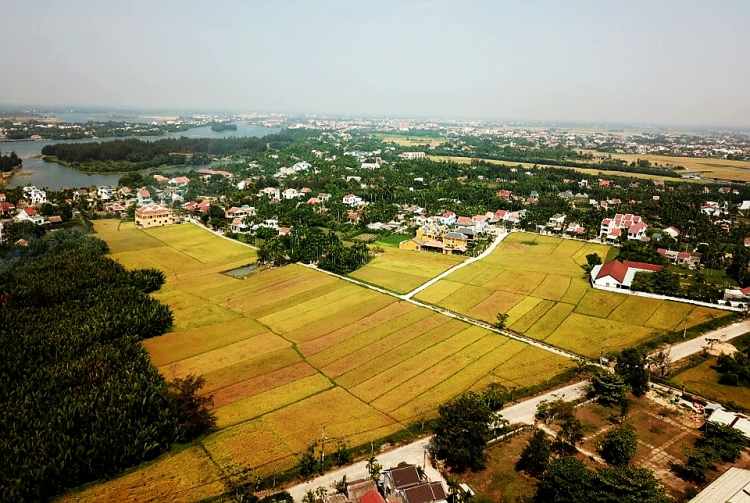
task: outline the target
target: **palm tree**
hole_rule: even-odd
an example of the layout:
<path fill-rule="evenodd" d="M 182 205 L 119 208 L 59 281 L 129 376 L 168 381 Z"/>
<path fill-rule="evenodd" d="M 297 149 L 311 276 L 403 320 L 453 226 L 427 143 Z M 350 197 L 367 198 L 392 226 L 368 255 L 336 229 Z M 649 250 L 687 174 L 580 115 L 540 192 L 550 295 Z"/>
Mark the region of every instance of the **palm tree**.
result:
<path fill-rule="evenodd" d="M 451 498 L 452 503 L 459 503 L 461 499 L 460 496 L 461 489 L 459 480 L 455 478 L 450 477 L 447 479 L 448 489 L 449 495 Z"/>
<path fill-rule="evenodd" d="M 379 479 L 382 466 L 377 460 L 373 454 L 367 461 L 366 467 L 369 473 L 372 480 L 376 481 Z"/>

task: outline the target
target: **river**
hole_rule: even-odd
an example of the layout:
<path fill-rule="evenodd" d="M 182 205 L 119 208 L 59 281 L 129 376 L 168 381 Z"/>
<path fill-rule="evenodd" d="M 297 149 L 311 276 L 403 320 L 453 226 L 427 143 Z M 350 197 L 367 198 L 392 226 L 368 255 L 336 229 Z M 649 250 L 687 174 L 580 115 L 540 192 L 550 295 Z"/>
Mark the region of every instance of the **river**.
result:
<path fill-rule="evenodd" d="M 83 174 L 60 164 L 31 158 L 33 156 L 41 155 L 41 151 L 44 146 L 62 142 L 44 140 L 42 141 L 22 141 L 0 142 L 0 152 L 6 154 L 13 150 L 23 161 L 23 168 L 10 179 L 8 186 L 15 187 L 31 185 L 52 190 L 60 190 L 63 186 L 78 187 L 86 187 L 94 185 L 116 185 L 122 174 Z M 280 128 L 269 128 L 249 125 L 243 122 L 237 122 L 238 129 L 234 131 L 225 131 L 217 132 L 211 131 L 210 126 L 200 127 L 169 135 L 175 137 L 185 136 L 191 138 L 215 138 L 261 136 L 278 132 Z M 96 141 L 111 141 L 115 138 L 102 138 L 100 139 L 66 140 L 65 143 L 82 143 Z M 164 173 L 187 171 L 184 167 L 164 169 Z M 166 137 L 142 137 L 141 140 L 152 141 Z"/>

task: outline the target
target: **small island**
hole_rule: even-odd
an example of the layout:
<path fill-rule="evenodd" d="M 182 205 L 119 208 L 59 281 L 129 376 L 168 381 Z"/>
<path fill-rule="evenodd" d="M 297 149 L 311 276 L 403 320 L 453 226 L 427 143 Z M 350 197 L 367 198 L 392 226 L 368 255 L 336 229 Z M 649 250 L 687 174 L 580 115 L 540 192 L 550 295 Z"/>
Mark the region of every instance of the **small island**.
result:
<path fill-rule="evenodd" d="M 211 130 L 215 132 L 219 132 L 226 131 L 230 130 L 235 131 L 237 130 L 237 126 L 233 123 L 223 122 L 216 122 L 211 125 Z"/>

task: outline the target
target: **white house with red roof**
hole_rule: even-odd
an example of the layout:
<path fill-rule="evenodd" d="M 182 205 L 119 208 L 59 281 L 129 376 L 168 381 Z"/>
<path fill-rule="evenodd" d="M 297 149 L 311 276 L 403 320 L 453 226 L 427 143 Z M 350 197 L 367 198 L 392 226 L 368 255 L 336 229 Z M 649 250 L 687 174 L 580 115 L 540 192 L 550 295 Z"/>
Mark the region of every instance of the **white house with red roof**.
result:
<path fill-rule="evenodd" d="M 363 204 L 363 202 L 362 198 L 353 194 L 348 194 L 343 197 L 342 202 L 347 205 L 352 206 L 359 206 Z"/>
<path fill-rule="evenodd" d="M 137 193 L 137 203 L 139 207 L 148 205 L 153 204 L 153 200 L 151 195 L 149 191 L 145 189 L 140 189 Z"/>
<path fill-rule="evenodd" d="M 31 222 L 37 225 L 41 225 L 45 223 L 44 218 L 39 214 L 31 207 L 28 207 L 21 210 L 15 217 L 16 220 L 20 222 L 26 221 Z"/>
<path fill-rule="evenodd" d="M 439 218 L 440 223 L 444 225 L 454 225 L 456 222 L 457 217 L 455 213 L 452 211 L 448 211 L 440 215 Z"/>
<path fill-rule="evenodd" d="M 10 213 L 14 211 L 15 211 L 15 206 L 13 203 L 5 201 L 1 201 L 3 202 L 0 202 L 0 215 L 2 215 Z"/>
<path fill-rule="evenodd" d="M 169 178 L 159 174 L 154 174 L 153 177 L 157 183 L 167 183 L 169 180 Z"/>
<path fill-rule="evenodd" d="M 168 184 L 173 186 L 180 187 L 185 187 L 189 184 L 190 180 L 188 177 L 181 176 L 183 177 L 176 177 L 168 180 Z"/>
<path fill-rule="evenodd" d="M 599 236 L 605 238 L 610 241 L 616 240 L 620 236 L 621 232 L 613 232 L 617 230 L 624 229 L 630 233 L 630 228 L 634 225 L 639 224 L 643 222 L 641 216 L 630 214 L 618 214 L 611 218 L 602 219 Z M 640 239 L 645 233 L 646 226 L 645 227 L 638 226 L 633 228 L 633 236 L 639 236 L 632 239 Z"/>
<path fill-rule="evenodd" d="M 591 272 L 591 280 L 592 286 L 596 287 L 629 289 L 632 283 L 634 277 L 637 272 L 653 272 L 661 270 L 662 266 L 638 262 L 627 261 L 623 262 L 615 260 L 606 264 L 595 266 Z"/>
<path fill-rule="evenodd" d="M 642 221 L 631 225 L 628 229 L 627 240 L 641 240 L 645 235 L 648 226 Z"/>
<path fill-rule="evenodd" d="M 662 231 L 663 233 L 668 235 L 674 239 L 676 239 L 682 234 L 680 230 L 673 226 L 669 226 L 671 227 L 664 228 Z"/>

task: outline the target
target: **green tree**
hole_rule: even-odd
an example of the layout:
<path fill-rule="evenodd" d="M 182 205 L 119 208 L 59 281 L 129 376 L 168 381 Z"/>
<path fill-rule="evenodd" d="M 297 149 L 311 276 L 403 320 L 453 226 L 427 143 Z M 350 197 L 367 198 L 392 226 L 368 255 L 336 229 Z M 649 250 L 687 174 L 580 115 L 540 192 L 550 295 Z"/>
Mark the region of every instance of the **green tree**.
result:
<path fill-rule="evenodd" d="M 479 395 L 470 391 L 438 407 L 439 416 L 436 423 L 434 440 L 438 457 L 445 460 L 447 465 L 460 472 L 468 469 L 477 470 L 483 467 L 485 456 L 484 452 L 488 441 L 491 437 L 490 423 L 493 419 L 493 412 Z"/>
<path fill-rule="evenodd" d="M 617 466 L 600 469 L 597 473 L 595 487 L 588 501 L 604 503 L 669 503 L 673 501 L 650 470 L 632 466 Z"/>
<path fill-rule="evenodd" d="M 597 398 L 598 402 L 606 406 L 612 406 L 621 402 L 629 391 L 629 387 L 620 374 L 603 371 L 598 371 L 591 379 L 591 392 Z"/>
<path fill-rule="evenodd" d="M 552 451 L 550 438 L 540 429 L 535 429 L 533 434 L 524 448 L 516 465 L 516 470 L 523 471 L 536 478 L 540 478 L 549 465 L 549 459 Z"/>
<path fill-rule="evenodd" d="M 552 444 L 552 449 L 559 454 L 564 455 L 571 455 L 577 452 L 576 445 L 583 441 L 584 436 L 582 424 L 578 418 L 571 416 L 562 421 L 560 425 L 560 429 L 555 440 Z"/>
<path fill-rule="evenodd" d="M 382 465 L 378 462 L 374 455 L 371 455 L 367 462 L 366 467 L 370 477 L 372 480 L 376 481 L 380 478 L 380 474 L 382 469 Z"/>
<path fill-rule="evenodd" d="M 509 317 L 509 314 L 505 313 L 497 313 L 496 316 L 496 320 L 495 324 L 494 324 L 496 328 L 501 329 L 505 328 L 507 321 Z"/>
<path fill-rule="evenodd" d="M 687 459 L 685 463 L 682 467 L 682 477 L 686 479 L 700 484 L 705 482 L 708 476 L 709 472 L 716 469 L 715 463 L 716 459 L 716 455 L 711 449 L 701 448 L 696 449 L 686 449 L 686 453 Z"/>
<path fill-rule="evenodd" d="M 199 395 L 198 393 L 205 384 L 205 378 L 191 374 L 183 378 L 176 378 L 168 383 L 168 398 L 171 408 L 176 412 L 180 426 L 184 430 L 186 438 L 191 439 L 214 428 L 216 424 L 216 414 L 211 410 L 213 406 L 213 395 Z"/>
<path fill-rule="evenodd" d="M 598 448 L 602 457 L 609 465 L 616 466 L 624 466 L 628 465 L 636 453 L 637 443 L 637 437 L 631 427 L 624 426 L 613 429 L 606 433 L 605 437 Z"/>
<path fill-rule="evenodd" d="M 742 451 L 748 446 L 748 440 L 742 432 L 728 425 L 707 422 L 701 437 L 696 444 L 699 448 L 710 449 L 722 462 L 732 462 L 740 458 Z"/>
<path fill-rule="evenodd" d="M 534 501 L 538 503 L 577 503 L 590 501 L 590 495 L 595 483 L 595 475 L 586 466 L 583 462 L 576 458 L 570 457 L 564 457 L 551 462 L 546 472 L 539 481 Z"/>
<path fill-rule="evenodd" d="M 615 372 L 621 376 L 626 384 L 628 385 L 635 396 L 643 396 L 648 389 L 649 375 L 646 365 L 646 358 L 644 353 L 636 348 L 629 348 L 620 352 L 616 359 Z"/>

